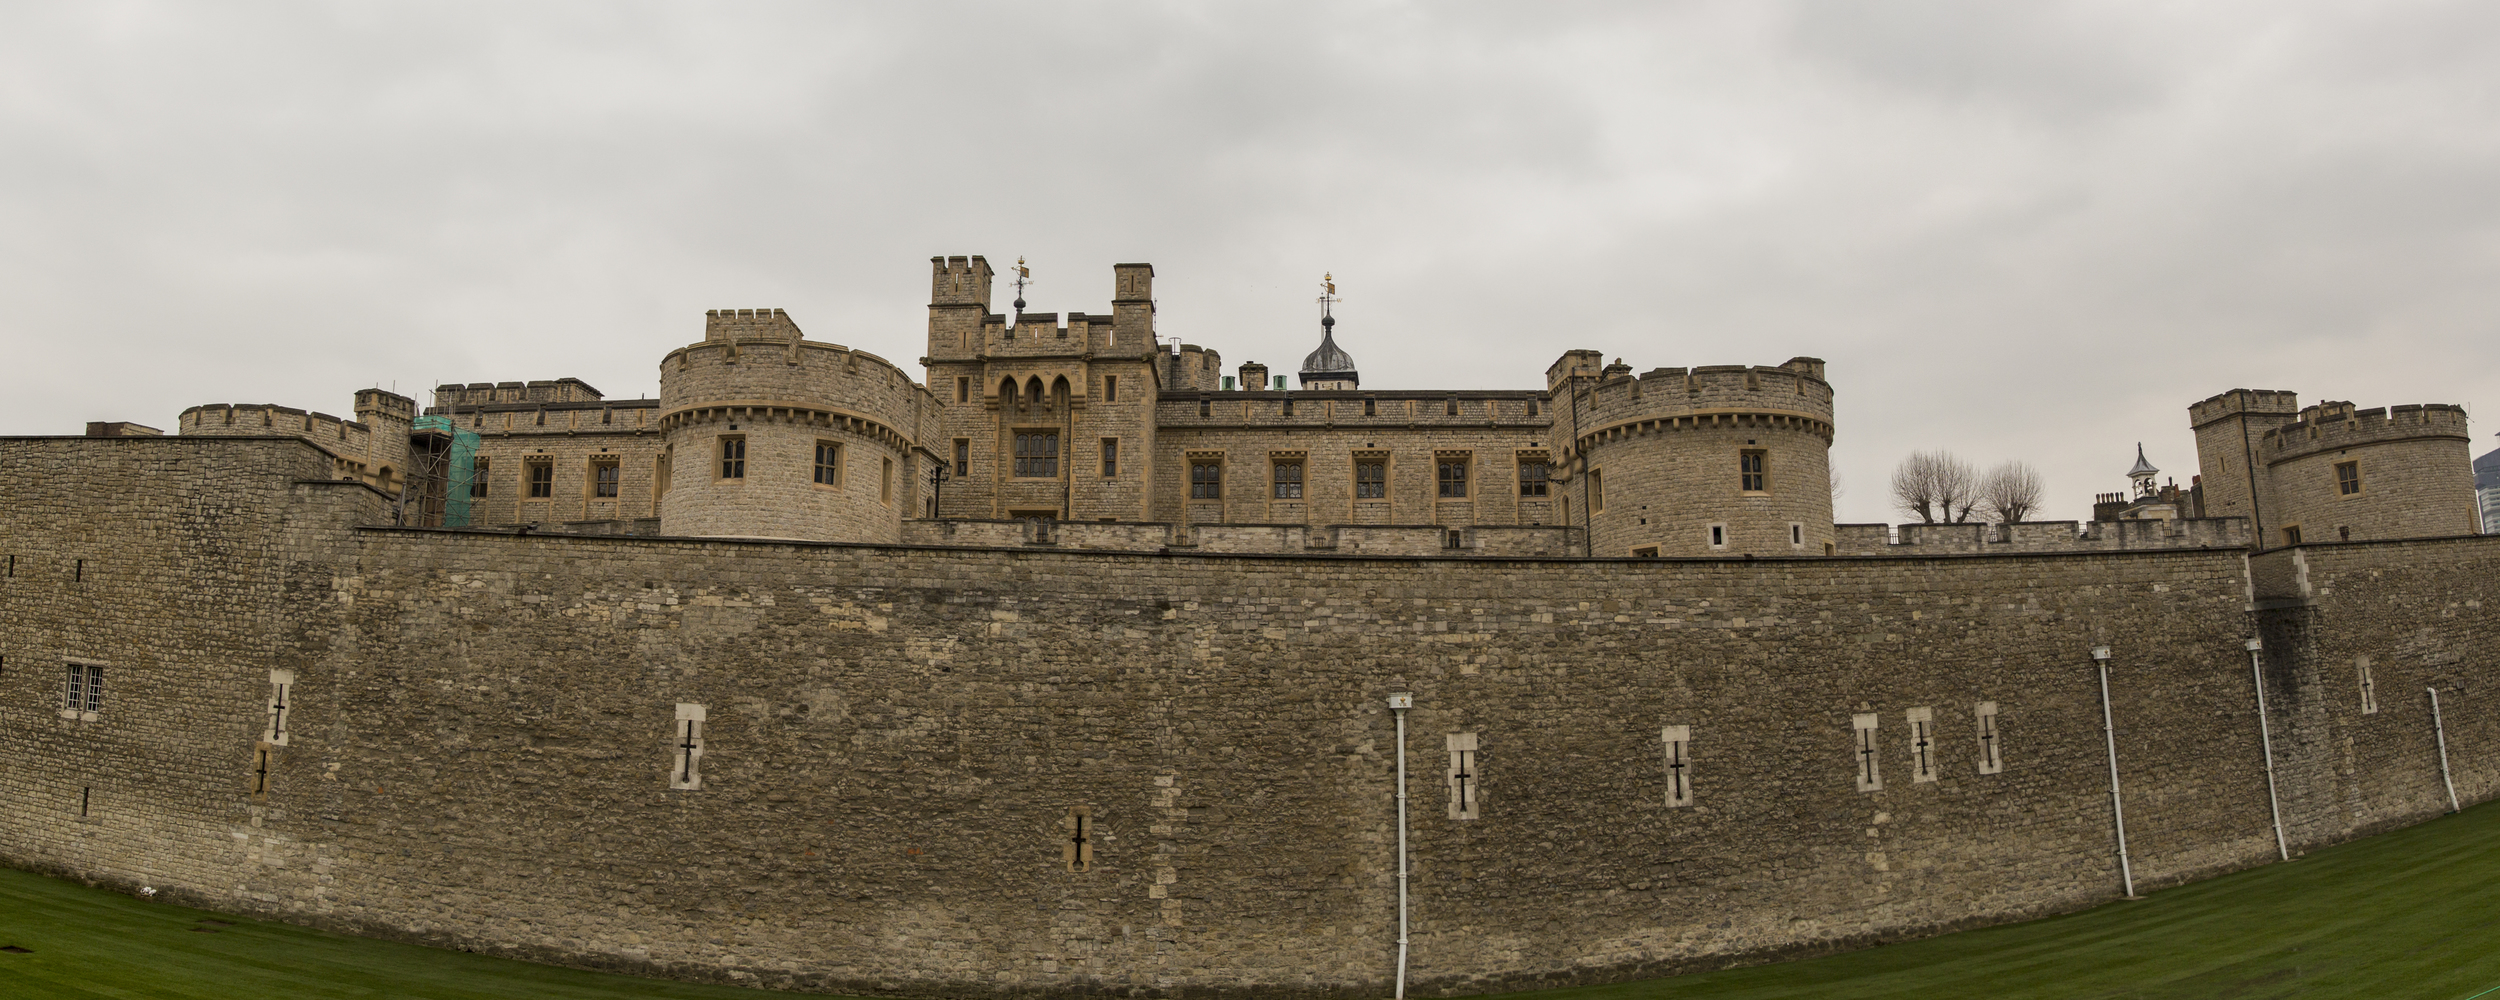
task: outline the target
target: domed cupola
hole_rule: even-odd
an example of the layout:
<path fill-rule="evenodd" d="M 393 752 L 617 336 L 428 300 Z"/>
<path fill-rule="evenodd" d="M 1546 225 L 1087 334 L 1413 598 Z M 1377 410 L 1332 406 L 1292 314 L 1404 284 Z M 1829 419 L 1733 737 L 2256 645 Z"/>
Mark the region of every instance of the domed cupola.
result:
<path fill-rule="evenodd" d="M 1322 344 L 1305 358 L 1299 373 L 1301 388 L 1307 391 L 1352 391 L 1359 387 L 1359 374 L 1350 355 L 1334 343 L 1332 306 L 1335 300 L 1333 274 L 1323 278 L 1324 294 L 1318 299 L 1323 308 L 1321 323 L 1323 331 Z"/>

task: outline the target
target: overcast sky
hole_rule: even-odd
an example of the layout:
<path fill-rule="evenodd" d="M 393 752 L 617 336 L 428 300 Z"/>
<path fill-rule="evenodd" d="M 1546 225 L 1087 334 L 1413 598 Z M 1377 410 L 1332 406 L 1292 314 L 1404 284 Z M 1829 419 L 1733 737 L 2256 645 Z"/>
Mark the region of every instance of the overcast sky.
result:
<path fill-rule="evenodd" d="M 655 393 L 661 354 L 699 337 L 705 308 L 783 307 L 809 334 L 913 365 L 923 351 L 928 256 L 1030 257 L 1034 311 L 1107 311 L 1114 261 L 1155 263 L 1162 333 L 1289 371 L 1315 345 L 1318 277 L 1340 280 L 1339 338 L 1373 388 L 1535 388 L 1561 350 L 1593 347 L 1638 368 L 1826 359 L 1837 396 L 1840 521 L 1887 520 L 1888 470 L 1912 448 L 1946 448 L 1980 464 L 2020 457 L 2046 474 L 2049 517 L 2088 517 L 2092 493 L 2122 488 L 2136 441 L 2183 485 L 2196 466 L 2184 407 L 2234 386 L 2298 390 L 2304 401 L 2500 403 L 2500 4 L 1891 2 L 1819 4 L 404 4 L 0 3 L 0 434 L 78 433 L 84 420 L 129 419 L 167 428 L 194 403 L 272 402 L 345 414 L 357 386 L 579 377 L 617 398 Z"/>

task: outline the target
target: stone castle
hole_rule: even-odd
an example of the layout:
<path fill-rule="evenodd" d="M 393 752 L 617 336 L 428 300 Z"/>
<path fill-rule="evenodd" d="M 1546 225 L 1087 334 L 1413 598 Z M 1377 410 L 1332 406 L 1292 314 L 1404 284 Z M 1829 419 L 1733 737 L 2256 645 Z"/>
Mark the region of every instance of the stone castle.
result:
<path fill-rule="evenodd" d="M 1109 313 L 995 313 L 985 260 L 934 259 L 925 375 L 802 334 L 778 309 L 711 312 L 702 340 L 665 354 L 659 400 L 610 400 L 578 380 L 443 385 L 429 408 L 380 389 L 356 393 L 353 421 L 274 405 L 193 406 L 170 437 L 115 423 L 78 437 L 0 438 L 0 745 L 23 765 L 0 777 L 0 859 L 230 910 L 565 964 L 796 989 L 911 995 L 1384 995 L 1400 980 L 1436 996 L 1621 979 L 1800 955 L 2085 907 L 2412 822 L 2500 793 L 2496 542 L 2478 533 L 2463 411 L 2439 404 L 2376 410 L 2237 389 L 2189 407 L 2200 463 L 2191 491 L 2155 492 L 2148 462 L 2127 515 L 2085 523 L 1834 525 L 1828 480 L 1835 397 L 1820 360 L 1647 371 L 1567 350 L 1535 390 L 1369 390 L 1327 316 L 1295 389 L 1253 363 L 1228 380 L 1214 351 L 1157 338 L 1150 265 L 1116 265 Z M 1413 938 L 1399 942 L 1400 761 L 1404 761 Z"/>

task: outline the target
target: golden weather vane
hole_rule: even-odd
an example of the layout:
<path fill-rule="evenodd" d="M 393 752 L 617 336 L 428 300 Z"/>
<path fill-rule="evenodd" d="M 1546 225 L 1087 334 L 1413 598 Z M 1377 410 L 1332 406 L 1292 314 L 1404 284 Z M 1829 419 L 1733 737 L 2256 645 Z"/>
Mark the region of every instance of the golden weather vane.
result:
<path fill-rule="evenodd" d="M 1330 316 L 1333 303 L 1341 300 L 1336 294 L 1336 287 L 1333 280 L 1333 273 L 1324 273 L 1323 280 L 1323 295 L 1319 297 L 1318 302 L 1323 305 L 1323 317 Z"/>
<path fill-rule="evenodd" d="M 1015 281 L 1016 295 L 1013 305 L 1019 316 L 1026 304 L 1023 294 L 1025 288 L 1031 282 L 1030 271 L 1023 256 L 1019 256 L 1015 266 L 1017 277 Z"/>

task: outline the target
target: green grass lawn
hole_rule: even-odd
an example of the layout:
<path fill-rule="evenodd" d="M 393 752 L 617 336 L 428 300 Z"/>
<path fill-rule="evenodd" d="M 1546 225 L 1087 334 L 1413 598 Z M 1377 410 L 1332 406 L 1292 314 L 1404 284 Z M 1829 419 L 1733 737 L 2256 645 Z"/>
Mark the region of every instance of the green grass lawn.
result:
<path fill-rule="evenodd" d="M 2415 827 L 2085 913 L 1871 949 L 1821 959 L 1642 982 L 1514 995 L 1525 1000 L 1767 1000 L 1771 998 L 2369 998 L 2500 999 L 2500 802 Z M 28 873 L 0 870 L 0 943 L 31 950 L 0 954 L 0 997 L 229 998 L 752 998 L 754 991 L 588 973 L 332 934 L 148 902 Z"/>

